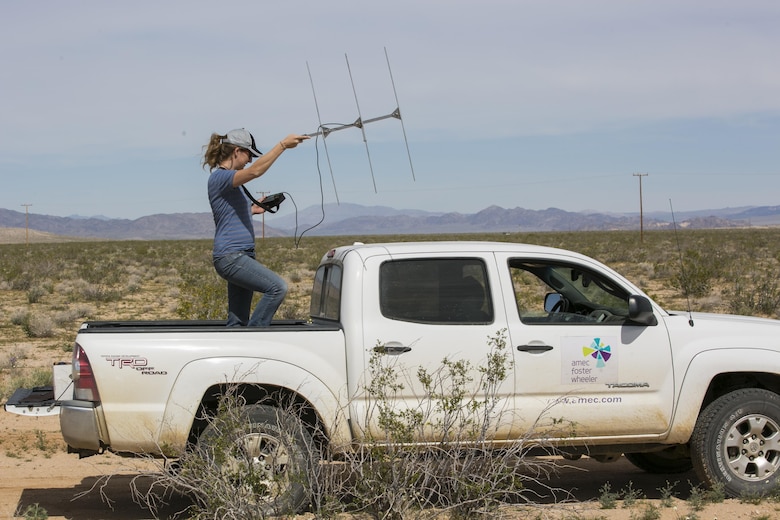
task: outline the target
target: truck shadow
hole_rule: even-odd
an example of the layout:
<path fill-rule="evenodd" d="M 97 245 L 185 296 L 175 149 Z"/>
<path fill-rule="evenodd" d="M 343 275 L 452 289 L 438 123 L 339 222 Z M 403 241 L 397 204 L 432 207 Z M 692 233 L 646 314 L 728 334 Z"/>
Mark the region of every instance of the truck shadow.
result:
<path fill-rule="evenodd" d="M 64 488 L 24 489 L 16 507 L 16 514 L 21 516 L 28 507 L 37 506 L 45 510 L 49 517 L 61 517 L 85 520 L 141 520 L 158 518 L 162 519 L 173 518 L 178 514 L 178 518 L 187 517 L 180 512 L 184 512 L 193 502 L 184 495 L 168 493 L 164 496 L 165 504 L 159 504 L 156 514 L 133 500 L 133 485 L 141 492 L 146 492 L 151 484 L 151 478 L 131 474 L 114 475 L 109 478 L 97 476 L 84 478 L 78 486 Z"/>
<path fill-rule="evenodd" d="M 701 482 L 692 470 L 684 473 L 662 475 L 649 473 L 637 468 L 623 457 L 614 462 L 601 463 L 595 460 L 584 457 L 576 461 L 569 461 L 562 459 L 555 460 L 552 471 L 525 483 L 526 488 L 532 494 L 528 497 L 541 504 L 550 504 L 558 502 L 580 502 L 597 501 L 604 493 L 607 485 L 609 492 L 623 495 L 634 492 L 638 493 L 638 497 L 653 500 L 661 499 L 666 493 L 683 500 L 690 498 L 692 489 L 701 486 Z"/>
<path fill-rule="evenodd" d="M 702 484 L 693 472 L 671 475 L 656 475 L 647 473 L 635 467 L 624 458 L 612 463 L 600 463 L 592 459 L 584 458 L 578 461 L 557 460 L 553 471 L 544 473 L 525 481 L 526 499 L 533 503 L 544 504 L 597 501 L 602 494 L 605 484 L 609 484 L 609 488 L 612 493 L 638 492 L 640 497 L 654 500 L 662 498 L 665 490 L 677 498 L 686 500 L 690 497 L 691 489 Z M 159 504 L 156 514 L 133 499 L 133 485 L 141 492 L 147 492 L 151 483 L 151 478 L 134 474 L 121 474 L 107 478 L 98 476 L 84 478 L 78 486 L 65 488 L 24 489 L 16 508 L 17 514 L 21 516 L 29 506 L 37 506 L 46 510 L 49 517 L 77 518 L 81 520 L 132 520 L 186 518 L 184 511 L 194 503 L 186 496 L 168 492 L 164 497 L 165 504 Z"/>

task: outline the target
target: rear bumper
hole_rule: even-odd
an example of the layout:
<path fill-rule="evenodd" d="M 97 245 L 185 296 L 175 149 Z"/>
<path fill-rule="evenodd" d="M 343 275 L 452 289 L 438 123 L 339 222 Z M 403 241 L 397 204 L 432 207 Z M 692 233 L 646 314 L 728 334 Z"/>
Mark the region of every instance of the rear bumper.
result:
<path fill-rule="evenodd" d="M 107 444 L 101 436 L 99 416 L 100 404 L 95 402 L 70 400 L 60 402 L 60 428 L 64 439 L 71 450 L 79 452 L 84 451 L 98 452 Z"/>

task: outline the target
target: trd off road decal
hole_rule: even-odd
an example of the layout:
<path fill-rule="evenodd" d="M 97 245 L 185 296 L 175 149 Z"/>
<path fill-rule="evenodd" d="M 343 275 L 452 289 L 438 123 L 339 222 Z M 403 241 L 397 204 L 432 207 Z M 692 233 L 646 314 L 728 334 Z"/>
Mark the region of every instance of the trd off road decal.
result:
<path fill-rule="evenodd" d="M 619 345 L 619 339 L 615 337 L 602 337 L 581 336 L 562 338 L 561 383 L 565 385 L 570 384 L 609 384 L 618 382 L 618 365 L 614 345 Z"/>
<path fill-rule="evenodd" d="M 112 367 L 122 369 L 129 369 L 137 371 L 144 375 L 167 375 L 167 371 L 152 366 L 151 367 L 147 358 L 136 355 L 126 355 L 122 356 L 112 355 L 104 355 L 103 357 Z"/>

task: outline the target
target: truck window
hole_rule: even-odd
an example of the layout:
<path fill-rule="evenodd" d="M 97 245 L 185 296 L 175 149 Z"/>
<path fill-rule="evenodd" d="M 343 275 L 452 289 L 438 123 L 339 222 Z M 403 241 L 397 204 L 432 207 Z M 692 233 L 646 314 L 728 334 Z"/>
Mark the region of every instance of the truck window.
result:
<path fill-rule="evenodd" d="M 336 264 L 327 264 L 319 267 L 315 275 L 311 298 L 310 311 L 311 318 L 319 318 L 338 321 L 340 318 L 340 305 L 342 270 L 341 266 Z"/>
<path fill-rule="evenodd" d="M 383 316 L 392 319 L 422 323 L 451 324 L 478 324 L 493 323 L 494 316 L 485 265 L 480 259 L 466 258 L 443 258 L 436 259 L 394 260 L 383 263 L 380 268 L 380 306 Z"/>
<path fill-rule="evenodd" d="M 577 265 L 553 263 L 545 261 L 511 260 L 509 266 L 519 315 L 522 322 L 529 324 L 586 324 L 590 323 L 619 324 L 625 322 L 628 315 L 628 293 L 608 279 L 599 274 Z"/>

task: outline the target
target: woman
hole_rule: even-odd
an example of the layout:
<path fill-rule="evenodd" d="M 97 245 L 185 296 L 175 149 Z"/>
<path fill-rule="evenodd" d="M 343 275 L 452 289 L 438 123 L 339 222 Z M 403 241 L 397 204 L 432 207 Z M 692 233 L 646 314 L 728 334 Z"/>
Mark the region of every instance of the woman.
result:
<path fill-rule="evenodd" d="M 267 327 L 287 293 L 287 284 L 282 278 L 255 259 L 255 238 L 252 215 L 264 213 L 264 209 L 250 202 L 241 189 L 244 184 L 263 175 L 286 149 L 294 148 L 310 136 L 290 134 L 263 155 L 257 148 L 253 137 L 246 129 L 235 129 L 225 135 L 213 134 L 205 150 L 203 166 L 208 166 L 211 172 L 208 183 L 208 195 L 216 227 L 213 251 L 213 263 L 218 274 L 228 282 L 228 326 L 248 326 Z M 264 294 L 250 317 L 251 303 L 254 291 Z"/>

